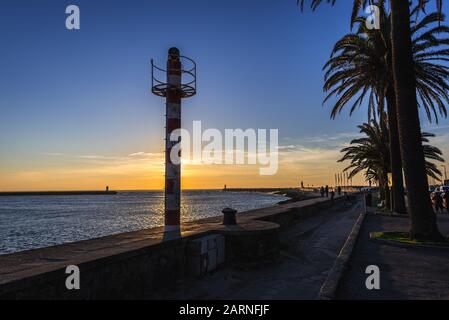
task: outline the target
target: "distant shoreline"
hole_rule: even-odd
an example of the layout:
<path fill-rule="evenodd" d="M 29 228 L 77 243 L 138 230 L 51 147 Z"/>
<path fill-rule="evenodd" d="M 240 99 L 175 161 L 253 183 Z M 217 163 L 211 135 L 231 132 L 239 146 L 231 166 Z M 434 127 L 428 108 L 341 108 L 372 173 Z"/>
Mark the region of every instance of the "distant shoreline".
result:
<path fill-rule="evenodd" d="M 57 195 L 61 196 L 66 195 L 113 195 L 117 194 L 117 191 L 26 191 L 24 192 L 0 192 L 0 197 L 3 196 L 53 196 Z"/>
<path fill-rule="evenodd" d="M 85 195 L 115 195 L 121 192 L 162 192 L 165 190 L 117 190 L 113 191 L 99 190 L 73 190 L 71 191 L 0 191 L 0 197 L 13 196 L 62 196 Z M 303 195 L 309 195 L 310 191 L 301 190 L 297 188 L 286 187 L 288 188 L 238 188 L 216 189 L 187 189 L 182 191 L 218 191 L 242 193 L 248 192 L 261 193 L 266 193 L 284 196 L 288 198 L 298 200 L 298 199 L 311 198 Z"/>
<path fill-rule="evenodd" d="M 312 190 L 302 190 L 298 188 L 227 188 L 222 191 L 229 192 L 250 192 L 269 193 L 278 195 L 283 196 L 289 198 L 288 200 L 281 201 L 277 204 L 283 204 L 297 202 L 315 198 L 318 197 Z"/>
<path fill-rule="evenodd" d="M 282 191 L 289 190 L 298 190 L 298 188 L 226 188 L 222 190 L 224 191 L 231 192 L 258 192 L 269 193 Z"/>

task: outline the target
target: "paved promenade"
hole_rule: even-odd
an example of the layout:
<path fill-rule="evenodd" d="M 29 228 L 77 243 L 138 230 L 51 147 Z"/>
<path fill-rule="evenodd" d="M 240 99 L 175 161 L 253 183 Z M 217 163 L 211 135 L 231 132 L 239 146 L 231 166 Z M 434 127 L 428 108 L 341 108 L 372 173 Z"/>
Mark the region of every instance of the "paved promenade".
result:
<path fill-rule="evenodd" d="M 400 231 L 408 231 L 408 218 L 388 217 L 369 214 L 366 219 L 357 242 L 353 256 L 338 293 L 338 299 L 449 299 L 449 249 L 418 248 L 394 246 L 374 242 L 369 239 L 369 232 L 393 230 Z M 377 265 L 380 269 L 381 275 L 380 280 L 382 289 L 369 291 L 365 286 L 365 270 L 368 265 Z M 439 215 L 439 222 L 440 229 L 447 237 L 449 234 L 449 215 Z"/>
<path fill-rule="evenodd" d="M 283 230 L 280 238 L 283 248 L 280 260 L 277 264 L 257 269 L 245 270 L 222 269 L 211 274 L 200 280 L 188 280 L 178 284 L 176 291 L 163 293 L 159 292 L 152 298 L 181 299 L 263 299 L 267 300 L 276 299 L 316 299 L 320 289 L 337 256 L 362 209 L 361 203 L 352 205 L 341 203 L 331 208 L 320 211 L 294 225 Z"/>

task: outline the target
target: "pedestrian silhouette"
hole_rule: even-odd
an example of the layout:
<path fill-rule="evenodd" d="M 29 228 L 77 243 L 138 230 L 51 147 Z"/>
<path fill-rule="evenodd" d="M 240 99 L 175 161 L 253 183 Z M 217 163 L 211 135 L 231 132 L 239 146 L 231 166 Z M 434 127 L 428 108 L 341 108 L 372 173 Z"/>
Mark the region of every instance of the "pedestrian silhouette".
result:
<path fill-rule="evenodd" d="M 444 203 L 444 205 L 446 208 L 447 213 L 449 214 L 449 190 L 446 190 L 443 197 Z"/>
<path fill-rule="evenodd" d="M 437 192 L 435 194 L 434 192 L 435 201 L 434 199 L 435 207 L 435 212 L 438 213 L 443 211 L 443 199 L 441 194 Z"/>

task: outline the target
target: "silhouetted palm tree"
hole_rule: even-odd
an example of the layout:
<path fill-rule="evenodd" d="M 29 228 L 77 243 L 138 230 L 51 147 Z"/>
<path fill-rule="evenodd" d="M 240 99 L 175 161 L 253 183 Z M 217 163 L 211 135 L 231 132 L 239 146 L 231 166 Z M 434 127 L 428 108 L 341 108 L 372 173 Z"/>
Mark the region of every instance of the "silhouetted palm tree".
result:
<path fill-rule="evenodd" d="M 428 192 L 428 183 L 426 173 L 425 161 L 421 139 L 421 132 L 416 93 L 417 82 L 415 76 L 410 21 L 410 14 L 409 1 L 388 0 L 391 12 L 392 41 L 392 60 L 395 92 L 401 153 L 406 182 L 408 189 L 408 197 L 411 221 L 410 237 L 414 239 L 427 239 L 439 241 L 444 240 L 438 229 L 435 217 Z M 297 0 L 302 8 L 306 1 L 310 1 L 313 10 L 322 2 L 334 4 L 336 0 Z M 359 9 L 372 1 L 366 0 L 353 0 L 353 16 Z M 440 13 L 442 9 L 442 0 L 435 0 Z M 422 8 L 427 4 L 428 0 L 418 0 Z"/>
<path fill-rule="evenodd" d="M 382 128 L 377 121 L 373 120 L 359 126 L 360 133 L 364 134 L 364 137 L 350 141 L 350 146 L 340 150 L 346 154 L 338 162 L 343 162 L 349 160 L 351 161 L 350 165 L 344 170 L 349 172 L 350 179 L 361 172 L 365 171 L 365 179 L 375 181 L 378 183 L 382 200 L 386 200 L 386 206 L 388 207 L 389 198 L 388 180 L 389 158 L 388 139 L 386 129 L 386 125 Z"/>
<path fill-rule="evenodd" d="M 378 182 L 381 193 L 381 198 L 388 203 L 389 198 L 388 181 L 388 173 L 391 168 L 390 155 L 390 149 L 388 135 L 388 129 L 385 122 L 384 126 L 373 120 L 358 126 L 363 137 L 351 141 L 349 146 L 341 150 L 345 154 L 338 162 L 350 161 L 350 165 L 344 169 L 349 172 L 349 179 L 364 171 L 366 181 L 372 180 Z M 428 133 L 422 133 L 423 150 L 426 159 L 426 171 L 428 176 L 437 180 L 441 181 L 441 172 L 435 162 L 440 162 L 444 163 L 441 150 L 429 144 L 429 138 L 435 135 Z"/>
<path fill-rule="evenodd" d="M 337 42 L 334 48 L 330 59 L 325 66 L 326 72 L 324 90 L 330 92 L 325 101 L 335 95 L 340 98 L 334 106 L 331 114 L 333 118 L 340 112 L 345 105 L 352 103 L 350 114 L 368 97 L 369 117 L 375 113 L 383 114 L 384 99 L 386 101 L 388 116 L 390 156 L 393 185 L 393 208 L 395 212 L 405 213 L 404 191 L 396 112 L 396 107 L 391 60 L 391 43 L 390 38 L 391 30 L 388 16 L 385 9 L 383 0 L 377 2 L 380 12 L 381 24 L 379 30 L 369 30 L 366 26 L 364 18 L 359 17 L 354 20 L 358 25 L 358 31 L 347 35 Z M 442 60 L 449 60 L 449 52 L 446 47 L 440 48 L 449 43 L 449 38 L 441 38 L 441 34 L 449 33 L 449 27 L 439 24 L 445 17 L 436 13 L 432 13 L 417 21 L 412 21 L 414 59 L 417 79 L 417 91 L 422 105 L 431 121 L 433 115 L 438 122 L 438 113 L 443 116 L 447 115 L 444 102 L 449 102 L 448 86 L 449 69 L 438 63 Z M 415 17 L 418 6 L 410 13 Z"/>
<path fill-rule="evenodd" d="M 417 84 L 414 65 L 410 23 L 410 9 L 407 1 L 390 0 L 392 35 L 392 60 L 399 132 L 400 144 L 402 160 L 408 192 L 409 209 L 411 218 L 411 225 L 410 236 L 414 239 L 426 239 L 438 241 L 445 240 L 438 229 L 429 194 L 428 182 L 425 167 L 425 161 L 421 138 L 421 131 L 416 92 Z M 442 0 L 436 0 L 441 12 Z M 424 6 L 425 1 L 421 1 Z"/>

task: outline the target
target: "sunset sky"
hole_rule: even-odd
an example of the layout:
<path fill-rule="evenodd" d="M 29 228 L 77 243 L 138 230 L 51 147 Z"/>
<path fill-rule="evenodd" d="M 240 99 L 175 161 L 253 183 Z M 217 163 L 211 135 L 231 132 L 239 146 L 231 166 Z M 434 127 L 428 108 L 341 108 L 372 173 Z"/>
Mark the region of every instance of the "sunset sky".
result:
<path fill-rule="evenodd" d="M 334 121 L 329 118 L 331 103 L 322 106 L 323 67 L 336 40 L 348 32 L 351 7 L 348 0 L 339 1 L 334 8 L 324 4 L 316 13 L 298 11 L 295 0 L 238 0 L 150 1 L 82 0 L 78 1 L 46 0 L 1 0 L 0 9 L 0 191 L 102 189 L 107 185 L 116 190 L 163 188 L 165 100 L 150 93 L 150 58 L 164 66 L 168 47 L 177 46 L 183 55 L 193 58 L 198 64 L 198 95 L 183 102 L 183 127 L 190 129 L 194 120 L 201 120 L 204 128 L 279 129 L 279 171 L 275 176 L 260 176 L 258 165 L 212 165 L 184 164 L 182 185 L 184 189 L 235 187 L 277 187 L 298 186 L 301 180 L 307 185 L 333 184 L 335 174 L 345 166 L 336 162 L 341 155 L 339 150 L 358 134 L 356 126 L 367 119 L 367 112 L 363 107 L 350 117 L 345 111 Z M 449 120 L 443 119 L 437 127 L 422 117 L 423 129 L 439 135 L 431 141 L 449 156 Z M 81 12 L 81 30 L 68 31 L 65 27 L 65 8 L 70 4 L 79 5 Z M 449 3 L 445 2 L 445 12 L 449 12 Z"/>

